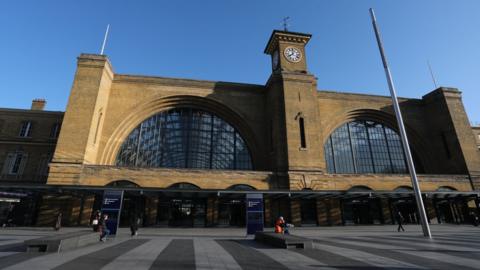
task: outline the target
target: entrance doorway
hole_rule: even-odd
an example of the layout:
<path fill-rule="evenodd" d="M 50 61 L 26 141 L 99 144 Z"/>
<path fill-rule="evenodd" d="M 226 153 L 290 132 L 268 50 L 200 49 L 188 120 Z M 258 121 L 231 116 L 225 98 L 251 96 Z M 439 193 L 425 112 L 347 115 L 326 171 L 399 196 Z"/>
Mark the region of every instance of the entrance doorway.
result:
<path fill-rule="evenodd" d="M 219 207 L 218 218 L 218 226 L 231 226 L 244 227 L 246 224 L 246 214 L 245 199 L 225 199 L 220 201 Z"/>
<path fill-rule="evenodd" d="M 122 206 L 120 218 L 119 226 L 124 227 L 130 227 L 132 220 L 136 221 L 136 220 L 140 219 L 140 225 L 142 225 L 145 212 L 145 197 L 137 192 L 135 193 L 130 193 L 125 190 Z"/>
<path fill-rule="evenodd" d="M 378 199 L 364 198 L 356 198 L 354 199 L 348 199 L 342 201 L 342 206 L 343 220 L 345 225 L 358 224 L 383 224 L 383 218 L 381 213 L 380 202 Z"/>
<path fill-rule="evenodd" d="M 168 226 L 173 227 L 205 227 L 206 209 L 206 204 L 204 199 L 195 199 L 175 198 L 170 199 L 166 199 L 159 202 L 158 217 L 158 225 Z"/>
<path fill-rule="evenodd" d="M 465 201 L 460 201 L 444 199 L 442 200 L 437 200 L 436 203 L 437 214 L 439 223 L 452 223 L 459 224 L 465 222 L 465 216 L 467 216 L 467 207 Z"/>
<path fill-rule="evenodd" d="M 316 226 L 317 224 L 317 214 L 316 203 L 316 199 L 304 199 L 302 200 L 301 201 L 301 222 L 302 226 Z"/>
<path fill-rule="evenodd" d="M 406 198 L 402 199 L 399 199 L 392 202 L 392 217 L 394 221 L 396 212 L 394 211 L 400 211 L 401 214 L 404 219 L 403 223 L 410 224 L 418 224 L 419 222 L 418 216 L 417 213 L 417 207 L 416 202 L 414 198 Z"/>

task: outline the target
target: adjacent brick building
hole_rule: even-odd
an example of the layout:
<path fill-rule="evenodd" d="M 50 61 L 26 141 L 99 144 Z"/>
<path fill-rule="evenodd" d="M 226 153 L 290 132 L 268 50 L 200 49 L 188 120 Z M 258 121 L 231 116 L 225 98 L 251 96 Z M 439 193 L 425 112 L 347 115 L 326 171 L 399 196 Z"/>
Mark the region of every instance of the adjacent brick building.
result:
<path fill-rule="evenodd" d="M 291 32 L 273 31 L 264 52 L 272 58 L 272 72 L 265 85 L 260 85 L 116 74 L 107 56 L 86 54 L 80 55 L 66 113 L 32 110 L 1 109 L 0 164 L 3 168 L 2 181 L 14 182 L 14 188 L 3 185 L 5 192 L 26 192 L 28 188 L 20 183 L 36 183 L 34 224 L 48 225 L 59 210 L 68 224 L 88 224 L 92 210 L 98 208 L 103 188 L 118 188 L 126 190 L 122 223 L 134 212 L 142 216 L 144 225 L 187 226 L 242 226 L 245 222 L 244 194 L 248 192 L 264 193 L 265 224 L 271 224 L 276 216 L 283 215 L 297 225 L 322 225 L 391 223 L 393 208 L 402 211 L 409 222 L 418 222 L 408 174 L 390 97 L 319 90 L 315 76 L 308 71 L 306 47 L 311 35 Z M 478 128 L 471 128 L 461 100 L 461 92 L 456 89 L 440 87 L 418 99 L 400 98 L 401 107 L 430 222 L 466 222 L 470 211 L 479 204 L 475 202 L 480 186 L 480 157 Z M 18 153 L 28 153 L 28 161 L 17 160 Z M 26 137 L 21 135 L 30 121 L 31 134 Z M 45 160 L 51 159 L 53 153 L 46 180 Z"/>
<path fill-rule="evenodd" d="M 480 150 L 480 126 L 473 126 L 472 128 L 474 135 L 476 139 L 477 146 Z"/>

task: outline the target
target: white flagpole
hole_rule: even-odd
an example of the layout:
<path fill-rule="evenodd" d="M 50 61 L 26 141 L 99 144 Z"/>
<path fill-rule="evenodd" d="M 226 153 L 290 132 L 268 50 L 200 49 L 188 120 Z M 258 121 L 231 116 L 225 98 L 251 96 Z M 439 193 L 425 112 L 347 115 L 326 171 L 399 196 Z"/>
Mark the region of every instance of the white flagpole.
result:
<path fill-rule="evenodd" d="M 429 60 L 427 60 L 427 62 L 429 69 L 431 77 L 435 87 L 435 89 L 438 87 L 437 84 L 435 77 L 433 73 L 432 67 L 431 66 Z"/>
<path fill-rule="evenodd" d="M 101 50 L 100 55 L 103 55 L 104 53 L 104 51 L 108 35 L 109 29 L 109 25 L 108 23 L 104 38 Z"/>
<path fill-rule="evenodd" d="M 424 206 L 418 181 L 407 137 L 395 89 L 393 82 L 392 76 L 386 59 L 380 34 L 376 23 L 376 19 L 373 8 L 370 8 L 370 13 L 372 22 L 381 56 L 389 87 L 393 105 L 396 116 L 405 155 L 406 155 L 407 163 L 415 195 L 418 211 L 420 217 L 423 233 L 425 237 L 432 238 Z"/>

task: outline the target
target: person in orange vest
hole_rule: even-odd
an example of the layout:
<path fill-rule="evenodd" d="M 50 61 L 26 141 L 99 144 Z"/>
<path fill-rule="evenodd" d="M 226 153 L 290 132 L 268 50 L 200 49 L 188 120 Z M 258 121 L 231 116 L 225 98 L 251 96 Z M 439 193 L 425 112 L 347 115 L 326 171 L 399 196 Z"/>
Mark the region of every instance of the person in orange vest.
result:
<path fill-rule="evenodd" d="M 275 225 L 275 233 L 279 233 L 283 234 L 284 230 L 285 222 L 282 216 L 281 216 L 276 220 Z"/>

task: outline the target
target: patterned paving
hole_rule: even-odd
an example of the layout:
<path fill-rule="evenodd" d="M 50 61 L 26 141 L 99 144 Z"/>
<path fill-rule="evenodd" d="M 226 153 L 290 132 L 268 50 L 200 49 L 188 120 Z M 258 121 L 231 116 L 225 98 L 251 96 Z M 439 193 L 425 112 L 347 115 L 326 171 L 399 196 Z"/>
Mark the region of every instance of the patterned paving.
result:
<path fill-rule="evenodd" d="M 205 236 L 169 236 L 150 234 L 133 238 L 121 235 L 115 239 L 67 252 L 50 254 L 36 253 L 25 253 L 22 244 L 23 240 L 40 236 L 40 234 L 25 235 L 0 235 L 0 269 L 77 269 L 90 270 L 99 269 L 108 270 L 135 269 L 271 269 L 279 270 L 290 269 L 393 269 L 480 269 L 480 229 L 474 229 L 436 232 L 433 240 L 424 239 L 419 233 L 394 233 L 388 232 L 374 233 L 343 233 L 339 228 L 335 233 L 325 232 L 320 229 L 303 232 L 299 230 L 299 234 L 308 234 L 315 242 L 313 250 L 294 250 L 276 249 L 257 243 L 250 239 L 239 237 L 232 238 Z"/>

